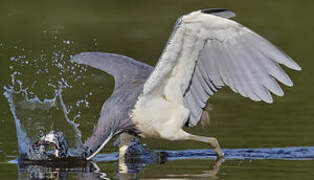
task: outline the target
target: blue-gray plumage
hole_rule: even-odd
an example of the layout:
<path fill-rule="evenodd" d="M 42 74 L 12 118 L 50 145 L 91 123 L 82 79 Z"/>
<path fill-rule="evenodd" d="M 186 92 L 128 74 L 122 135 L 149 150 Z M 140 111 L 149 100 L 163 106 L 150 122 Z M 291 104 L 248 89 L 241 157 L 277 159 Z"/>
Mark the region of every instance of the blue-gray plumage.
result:
<path fill-rule="evenodd" d="M 110 53 L 90 52 L 76 54 L 71 60 L 76 63 L 88 65 L 95 68 L 106 72 L 114 77 L 115 83 L 115 87 L 111 96 L 107 99 L 102 108 L 98 122 L 91 137 L 89 137 L 85 144 L 87 148 L 87 157 L 92 156 L 101 149 L 101 145 L 110 137 L 123 132 L 127 132 L 137 134 L 134 124 L 130 120 L 129 113 L 134 106 L 146 80 L 154 68 L 150 66 L 125 56 Z"/>
<path fill-rule="evenodd" d="M 215 137 L 205 137 L 189 134 L 183 130 L 184 125 L 192 127 L 198 124 L 200 120 L 209 119 L 205 110 L 208 99 L 223 86 L 228 86 L 235 92 L 256 101 L 263 101 L 269 103 L 273 101 L 270 92 L 281 97 L 284 94 L 276 80 L 288 86 L 293 86 L 292 81 L 278 64 L 282 64 L 294 70 L 302 69 L 288 56 L 269 42 L 251 30 L 229 19 L 235 16 L 233 12 L 223 9 L 207 9 L 200 11 L 195 11 L 179 18 L 164 50 L 155 68 L 125 56 L 107 53 L 90 52 L 77 54 L 72 58 L 73 62 L 88 65 L 111 74 L 115 80 L 115 88 L 110 98 L 108 98 L 102 108 L 99 120 L 91 137 L 85 142 L 87 159 L 92 158 L 114 136 L 120 133 L 125 132 L 144 137 L 151 137 L 172 140 L 194 140 L 210 144 L 215 150 L 218 156 L 224 156 Z"/>

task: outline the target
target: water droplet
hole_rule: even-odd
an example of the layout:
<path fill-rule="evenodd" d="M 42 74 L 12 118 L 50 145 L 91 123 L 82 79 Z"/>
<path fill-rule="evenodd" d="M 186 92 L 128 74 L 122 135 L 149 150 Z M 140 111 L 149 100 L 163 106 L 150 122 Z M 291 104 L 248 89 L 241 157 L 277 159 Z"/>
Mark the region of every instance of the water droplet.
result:
<path fill-rule="evenodd" d="M 64 40 L 63 43 L 68 44 L 72 43 L 71 42 L 70 40 Z"/>
<path fill-rule="evenodd" d="M 9 60 L 13 61 L 17 62 L 17 61 L 16 57 L 13 56 L 9 58 L 11 59 Z"/>

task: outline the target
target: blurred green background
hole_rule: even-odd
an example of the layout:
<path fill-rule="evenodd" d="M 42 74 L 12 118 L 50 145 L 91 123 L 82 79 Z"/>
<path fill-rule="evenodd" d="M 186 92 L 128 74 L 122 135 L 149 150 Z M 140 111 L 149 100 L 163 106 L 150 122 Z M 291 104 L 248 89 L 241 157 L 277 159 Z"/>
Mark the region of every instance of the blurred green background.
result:
<path fill-rule="evenodd" d="M 49 66 L 49 72 L 42 76 L 36 75 L 35 71 L 46 66 L 35 67 L 33 60 L 45 54 L 41 59 L 48 62 L 53 60 L 53 53 L 56 51 L 67 56 L 84 51 L 100 51 L 117 53 L 129 56 L 151 65 L 155 64 L 171 32 L 176 19 L 181 15 L 194 10 L 216 7 L 223 7 L 234 11 L 237 15 L 235 20 L 257 32 L 279 47 L 289 55 L 304 69 L 300 72 L 295 72 L 285 68 L 296 85 L 292 88 L 283 87 L 285 93 L 285 97 L 275 97 L 275 102 L 271 105 L 253 102 L 236 94 L 225 88 L 211 98 L 209 103 L 213 105 L 210 127 L 206 128 L 198 127 L 188 130 L 197 134 L 217 137 L 223 148 L 262 147 L 313 146 L 314 132 L 313 118 L 314 114 L 313 94 L 314 86 L 313 79 L 314 31 L 313 12 L 314 0 L 266 0 L 262 1 L 254 0 L 184 0 L 176 1 L 162 0 L 154 1 L 150 0 L 124 1 L 105 0 L 107 1 L 59 0 L 52 1 L 44 0 L 0 0 L 0 83 L 2 87 L 11 83 L 10 75 L 15 71 L 23 72 L 19 78 L 26 87 L 31 86 L 34 81 L 38 81 L 37 85 L 36 94 L 43 98 L 51 97 L 51 89 L 45 80 L 61 70 Z M 73 104 L 89 92 L 94 92 L 88 99 L 90 108 L 81 108 L 81 116 L 79 120 L 84 139 L 90 134 L 101 107 L 106 98 L 111 94 L 114 82 L 111 76 L 88 67 L 84 81 L 86 85 L 81 87 L 81 82 L 74 81 L 75 76 L 66 76 L 68 72 L 62 74 L 67 81 L 72 84 L 74 88 L 64 90 L 63 95 L 66 104 Z M 1 87 L 0 94 L 0 162 L 4 163 L 17 157 L 17 142 L 14 121 Z M 208 148 L 207 146 L 194 142 L 173 142 L 148 139 L 143 141 L 152 149 L 193 149 Z M 24 55 L 32 64 L 21 66 L 9 58 Z M 11 165 L 0 165 L 0 169 L 10 169 L 11 174 L 6 177 L 14 177 Z M 118 151 L 110 142 L 108 146 L 102 152 Z M 64 119 L 61 114 L 52 117 L 61 123 Z"/>

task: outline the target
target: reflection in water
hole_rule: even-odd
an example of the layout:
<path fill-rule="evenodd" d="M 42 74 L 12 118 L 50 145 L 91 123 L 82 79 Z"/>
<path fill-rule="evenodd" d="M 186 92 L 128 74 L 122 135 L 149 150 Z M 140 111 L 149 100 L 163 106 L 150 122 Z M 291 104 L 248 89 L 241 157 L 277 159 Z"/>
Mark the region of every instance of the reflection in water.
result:
<path fill-rule="evenodd" d="M 166 176 L 171 177 L 178 177 L 178 176 L 182 177 L 186 177 L 190 178 L 192 177 L 196 178 L 194 177 L 203 178 L 213 178 L 213 179 L 217 178 L 216 174 L 217 175 L 224 160 L 222 159 L 224 158 L 218 158 L 213 164 L 213 165 L 209 167 L 212 167 L 212 169 L 207 171 L 203 171 L 202 173 L 198 174 L 178 174 L 180 175 L 170 174 Z"/>
<path fill-rule="evenodd" d="M 90 161 L 67 161 L 35 163 L 34 161 L 30 161 L 26 162 L 18 162 L 18 171 L 19 179 L 67 179 L 71 177 L 74 177 L 78 179 L 112 179 L 111 177 L 109 178 L 106 172 L 108 170 L 103 170 L 98 166 L 96 162 Z M 138 179 L 137 174 L 142 170 L 148 165 L 157 164 L 161 164 L 166 162 L 164 154 L 160 154 L 160 157 L 157 159 L 149 159 L 142 157 L 138 157 L 128 158 L 124 160 L 120 159 L 119 164 L 119 169 L 114 176 L 113 174 L 114 179 L 129 180 Z M 170 178 L 179 177 L 183 177 L 183 179 L 186 177 L 210 177 L 215 178 L 218 172 L 223 161 L 222 159 L 219 159 L 210 166 L 208 171 L 203 171 L 199 174 L 171 174 L 165 175 Z"/>
<path fill-rule="evenodd" d="M 151 152 L 142 155 L 130 157 L 131 156 L 127 156 L 123 158 L 119 158 L 119 170 L 120 174 L 137 173 L 144 167 L 149 164 L 162 164 L 166 162 L 167 161 L 167 157 L 165 153 L 163 152 Z"/>
<path fill-rule="evenodd" d="M 119 139 L 119 170 L 120 174 L 124 174 L 134 172 L 132 173 L 136 173 L 139 172 L 141 168 L 148 164 L 162 164 L 167 161 L 167 158 L 166 153 L 163 152 L 153 151 L 143 147 L 138 138 L 134 136 L 125 133 L 120 135 Z"/>
<path fill-rule="evenodd" d="M 143 178 L 148 177 L 151 179 L 154 175 L 142 173 L 146 171 L 147 167 L 152 168 L 158 168 L 162 163 L 167 167 L 172 161 L 176 161 L 178 163 L 183 160 L 187 160 L 191 164 L 191 168 L 193 168 L 193 161 L 198 160 L 204 160 L 209 163 L 208 170 L 204 169 L 199 169 L 190 173 L 182 171 L 179 168 L 174 171 L 169 171 L 165 174 L 155 175 L 157 179 L 160 177 L 164 177 L 180 179 L 201 178 L 217 178 L 220 170 L 224 161 L 235 160 L 251 160 L 272 159 L 295 160 L 314 160 L 314 147 L 289 147 L 287 148 L 267 148 L 245 149 L 224 149 L 225 157 L 224 159 L 216 159 L 216 155 L 214 151 L 205 149 L 201 150 L 167 151 L 147 151 L 145 154 L 133 156 L 127 156 L 123 159 L 119 158 L 118 153 L 101 154 L 97 155 L 92 161 L 85 161 L 73 160 L 54 162 L 56 161 L 38 163 L 34 165 L 34 161 L 19 161 L 18 168 L 20 179 L 30 179 L 34 178 L 39 179 L 66 179 L 70 177 L 76 177 L 79 179 L 117 179 L 126 180 Z M 111 163 L 119 160 L 119 164 Z M 189 165 L 183 168 L 188 169 Z M 114 166 L 114 169 L 110 169 Z"/>
<path fill-rule="evenodd" d="M 104 173 L 99 172 L 99 168 L 98 167 L 95 163 L 86 161 L 67 161 L 65 162 L 51 163 L 33 164 L 33 162 L 27 162 L 19 163 L 18 165 L 18 169 L 19 179 L 57 179 L 55 180 L 64 179 L 68 179 L 71 175 L 75 175 L 78 179 L 103 179 L 102 177 L 106 176 L 106 174 Z"/>
<path fill-rule="evenodd" d="M 174 178 L 178 179 L 177 177 L 181 177 L 179 179 L 192 178 L 190 177 L 208 178 L 208 177 L 212 178 L 216 178 L 217 173 L 218 173 L 223 162 L 223 160 L 222 158 L 218 158 L 213 164 L 210 164 L 209 169 L 208 171 L 203 171 L 199 174 L 163 174 L 163 175 L 172 179 Z M 126 165 L 128 169 L 129 168 L 131 167 L 138 166 L 137 163 L 127 163 L 120 161 L 119 162 L 119 168 L 120 166 L 119 173 L 119 179 L 122 180 L 129 180 L 138 179 L 137 174 L 139 171 L 138 172 L 130 171 L 130 168 L 126 173 L 125 169 L 121 169 L 122 166 Z M 153 162 L 153 164 L 157 163 L 158 164 L 166 163 L 163 161 L 158 163 L 157 162 Z M 161 178 L 164 179 L 166 178 Z"/>

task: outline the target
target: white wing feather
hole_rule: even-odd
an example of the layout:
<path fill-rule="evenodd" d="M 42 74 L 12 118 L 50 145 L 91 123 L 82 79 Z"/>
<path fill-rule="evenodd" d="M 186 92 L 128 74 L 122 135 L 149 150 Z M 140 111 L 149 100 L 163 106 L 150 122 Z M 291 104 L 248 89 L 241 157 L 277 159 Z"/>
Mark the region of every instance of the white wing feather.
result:
<path fill-rule="evenodd" d="M 229 86 L 233 91 L 238 93 L 255 101 L 264 101 L 270 104 L 273 100 L 270 92 L 281 97 L 284 93 L 276 81 L 276 80 L 288 86 L 292 86 L 293 84 L 289 77 L 281 68 L 278 64 L 282 64 L 294 70 L 302 70 L 292 59 L 269 42 L 249 29 L 231 20 L 203 13 L 201 11 L 197 11 L 184 16 L 179 20 L 180 24 L 175 29 L 174 33 L 171 37 L 155 69 L 144 85 L 143 96 L 153 93 L 164 97 L 169 100 L 180 100 L 180 97 L 173 98 L 172 96 L 179 93 L 184 104 L 190 111 L 190 115 L 188 125 L 193 126 L 197 124 L 209 97 L 213 94 L 220 88 L 225 85 Z M 177 91 L 175 94 L 171 91 Z"/>

